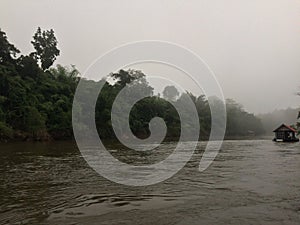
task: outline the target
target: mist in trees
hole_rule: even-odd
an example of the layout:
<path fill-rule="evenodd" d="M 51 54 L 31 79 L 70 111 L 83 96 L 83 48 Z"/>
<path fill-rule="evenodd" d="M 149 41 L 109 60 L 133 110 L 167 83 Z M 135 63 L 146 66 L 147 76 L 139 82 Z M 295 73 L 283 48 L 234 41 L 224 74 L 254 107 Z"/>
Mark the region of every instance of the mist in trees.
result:
<path fill-rule="evenodd" d="M 177 87 L 171 86 L 166 86 L 163 91 L 163 97 L 168 100 L 171 101 L 175 101 L 175 100 L 179 95 L 179 93 L 177 89 L 175 88 Z"/>
<path fill-rule="evenodd" d="M 276 110 L 272 112 L 264 114 L 257 115 L 261 120 L 264 128 L 267 132 L 268 135 L 272 135 L 273 134 L 273 130 L 275 129 L 283 123 L 289 125 L 295 126 L 296 127 L 298 113 L 300 110 L 300 108 L 288 108 L 286 109 Z"/>
<path fill-rule="evenodd" d="M 43 30 L 38 28 L 32 40 L 35 51 L 27 55 L 20 55 L 20 51 L 8 41 L 5 32 L 0 29 L 0 140 L 8 140 L 13 139 L 28 140 L 73 139 L 72 126 L 72 107 L 75 90 L 80 80 L 85 83 L 87 96 L 96 89 L 99 83 L 91 80 L 80 79 L 79 71 L 73 66 L 66 67 L 61 65 L 52 66 L 60 52 L 57 47 L 58 42 L 53 30 Z M 97 100 L 95 115 L 96 124 L 101 138 L 110 139 L 116 139 L 111 123 L 111 112 L 112 106 L 119 92 L 126 88 L 125 96 L 129 99 L 134 96 L 139 95 L 147 97 L 137 102 L 130 111 L 129 122 L 131 131 L 140 138 L 145 138 L 150 135 L 149 130 L 149 121 L 155 117 L 163 118 L 167 126 L 167 139 L 177 139 L 180 135 L 181 129 L 180 118 L 174 106 L 170 102 L 183 105 L 187 97 L 191 98 L 197 110 L 200 124 L 200 135 L 204 138 L 209 137 L 211 120 L 210 109 L 207 98 L 203 95 L 195 96 L 190 92 L 181 93 L 173 86 L 167 86 L 163 92 L 163 98 L 153 94 L 154 88 L 149 85 L 145 74 L 141 71 L 132 69 L 128 70 L 121 70 L 108 75 L 110 82 L 102 79 L 103 88 Z M 226 133 L 227 137 L 254 134 L 259 135 L 263 133 L 262 125 L 259 119 L 253 115 L 243 110 L 242 106 L 232 100 L 227 100 L 227 128 Z M 77 105 L 79 109 L 85 105 Z M 188 109 L 184 116 L 188 116 Z"/>

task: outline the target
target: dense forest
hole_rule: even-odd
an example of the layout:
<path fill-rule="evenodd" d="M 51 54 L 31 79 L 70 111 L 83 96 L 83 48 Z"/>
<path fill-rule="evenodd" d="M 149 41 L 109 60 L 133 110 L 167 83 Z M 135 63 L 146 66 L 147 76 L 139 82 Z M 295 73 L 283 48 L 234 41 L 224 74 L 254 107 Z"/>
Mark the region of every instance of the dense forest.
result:
<path fill-rule="evenodd" d="M 27 55 L 22 55 L 16 47 L 9 42 L 4 31 L 0 30 L 0 140 L 46 140 L 69 139 L 73 138 L 72 129 L 72 107 L 75 90 L 81 78 L 78 70 L 73 66 L 66 67 L 60 65 L 52 66 L 61 52 L 57 47 L 57 41 L 53 30 L 42 30 L 38 28 L 31 42 L 35 51 Z M 201 137 L 207 138 L 210 132 L 211 115 L 207 98 L 203 96 L 196 96 L 188 92 L 180 94 L 174 86 L 167 86 L 161 95 L 153 95 L 153 88 L 148 84 L 145 74 L 141 71 L 131 70 L 122 70 L 108 75 L 114 82 L 108 82 L 104 80 L 98 81 L 104 82 L 104 86 L 98 99 L 96 109 L 96 122 L 100 138 L 111 139 L 115 138 L 111 123 L 111 107 L 120 90 L 127 86 L 134 86 L 151 95 L 135 104 L 130 113 L 130 126 L 133 133 L 137 136 L 143 138 L 149 135 L 148 123 L 155 116 L 161 117 L 166 121 L 168 138 L 177 138 L 180 134 L 180 119 L 174 107 L 168 101 L 178 102 L 183 101 L 188 95 L 192 99 L 198 112 L 201 126 Z M 241 105 L 232 100 L 227 100 L 227 124 L 226 137 L 264 134 L 264 130 L 261 121 L 252 114 L 245 111 Z M 97 82 L 88 80 L 83 80 L 91 87 L 95 87 Z"/>

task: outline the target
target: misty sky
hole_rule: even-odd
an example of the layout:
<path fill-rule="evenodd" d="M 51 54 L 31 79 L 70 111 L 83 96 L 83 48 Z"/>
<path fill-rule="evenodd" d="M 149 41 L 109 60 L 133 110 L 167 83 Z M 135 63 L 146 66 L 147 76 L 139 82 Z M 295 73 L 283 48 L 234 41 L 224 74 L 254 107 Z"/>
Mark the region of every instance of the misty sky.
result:
<path fill-rule="evenodd" d="M 300 89 L 300 0 L 183 0 L 179 1 L 173 0 L 166 1 L 124 0 L 30 0 L 23 1 L 7 0 L 1 0 L 0 15 L 0 28 L 6 32 L 9 40 L 25 54 L 33 50 L 30 42 L 34 33 L 39 25 L 43 30 L 53 28 L 56 34 L 61 52 L 57 62 L 64 65 L 75 64 L 82 73 L 98 57 L 113 48 L 128 42 L 153 39 L 172 42 L 185 46 L 199 55 L 210 67 L 215 73 L 223 89 L 226 98 L 233 98 L 244 105 L 246 110 L 257 113 L 272 111 L 277 108 L 296 107 L 300 105 L 300 98 L 294 94 Z M 172 77 L 180 75 L 170 69 L 148 65 L 141 65 L 137 67 L 143 69 L 146 74 L 157 73 L 162 73 Z"/>

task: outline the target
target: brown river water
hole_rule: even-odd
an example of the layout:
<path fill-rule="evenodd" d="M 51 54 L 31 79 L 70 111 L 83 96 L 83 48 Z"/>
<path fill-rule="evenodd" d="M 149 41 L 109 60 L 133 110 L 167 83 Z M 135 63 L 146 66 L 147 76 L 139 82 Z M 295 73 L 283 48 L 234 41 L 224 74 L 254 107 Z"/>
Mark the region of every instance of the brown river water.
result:
<path fill-rule="evenodd" d="M 224 141 L 221 151 L 208 169 L 200 173 L 198 167 L 206 142 L 200 142 L 192 158 L 183 169 L 171 178 L 158 184 L 144 187 L 136 187 L 126 186 L 114 183 L 102 177 L 87 165 L 74 143 L 70 142 L 42 143 L 9 143 L 0 145 L 0 224 L 44 224 L 48 225 L 105 224 L 210 224 L 300 224 L 300 143 L 275 143 L 269 140 L 239 140 L 237 141 Z M 157 154 L 144 153 L 137 155 L 114 144 L 109 145 L 113 155 L 125 161 L 134 162 L 134 158 L 151 163 L 163 159 L 177 144 L 171 142 L 162 144 Z"/>

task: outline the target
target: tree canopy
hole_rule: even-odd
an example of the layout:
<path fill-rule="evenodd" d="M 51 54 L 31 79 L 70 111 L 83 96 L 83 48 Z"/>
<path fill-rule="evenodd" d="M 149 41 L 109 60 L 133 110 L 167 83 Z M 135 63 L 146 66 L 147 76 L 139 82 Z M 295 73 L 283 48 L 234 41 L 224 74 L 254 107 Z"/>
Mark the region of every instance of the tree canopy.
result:
<path fill-rule="evenodd" d="M 0 29 L 0 63 L 2 64 L 6 64 L 13 61 L 13 60 L 16 56 L 17 53 L 21 53 L 20 52 L 13 44 L 9 43 L 9 42 L 7 39 L 6 33 Z"/>
<path fill-rule="evenodd" d="M 40 61 L 42 69 L 45 70 L 49 68 L 53 64 L 56 59 L 57 55 L 58 57 L 60 53 L 60 51 L 57 47 L 57 40 L 52 29 L 44 31 L 43 32 L 39 26 L 36 32 L 33 37 L 33 41 L 30 42 L 33 44 L 35 50 L 34 54 L 39 61 Z"/>
<path fill-rule="evenodd" d="M 173 101 L 177 100 L 176 99 L 179 95 L 180 94 L 176 88 L 177 87 L 171 86 L 166 86 L 163 91 L 163 97 L 168 100 Z"/>
<path fill-rule="evenodd" d="M 77 85 L 80 80 L 86 83 L 86 92 L 87 96 L 96 88 L 99 83 L 94 81 L 81 79 L 79 72 L 74 66 L 67 66 L 58 65 L 51 67 L 60 52 L 57 48 L 57 41 L 53 30 L 42 31 L 39 27 L 33 37 L 34 52 L 27 55 L 17 55 L 21 52 L 12 44 L 8 40 L 4 31 L 0 30 L 0 140 L 18 139 L 29 140 L 69 139 L 73 137 L 72 128 L 72 104 Z M 167 138 L 174 139 L 179 138 L 181 130 L 179 115 L 172 104 L 184 104 L 187 97 L 191 98 L 198 112 L 202 137 L 207 138 L 210 133 L 211 116 L 208 101 L 205 96 L 196 96 L 188 92 L 180 94 L 174 86 L 167 86 L 163 93 L 164 98 L 153 94 L 154 89 L 149 84 L 144 73 L 138 70 L 130 69 L 112 73 L 107 76 L 113 81 L 100 80 L 104 85 L 97 101 L 96 110 L 96 123 L 100 137 L 106 139 L 114 139 L 115 135 L 111 125 L 111 112 L 112 106 L 119 92 L 126 87 L 126 98 L 137 97 L 134 95 L 148 96 L 135 104 L 131 110 L 129 120 L 131 130 L 137 137 L 144 138 L 149 136 L 149 121 L 156 116 L 163 118 L 167 126 Z M 228 120 L 226 136 L 233 136 L 248 135 L 249 133 L 262 134 L 263 130 L 260 120 L 253 115 L 243 110 L 242 106 L 229 99 L 227 103 Z M 184 116 L 189 116 L 187 109 Z M 79 109 L 85 105 L 77 105 Z"/>

